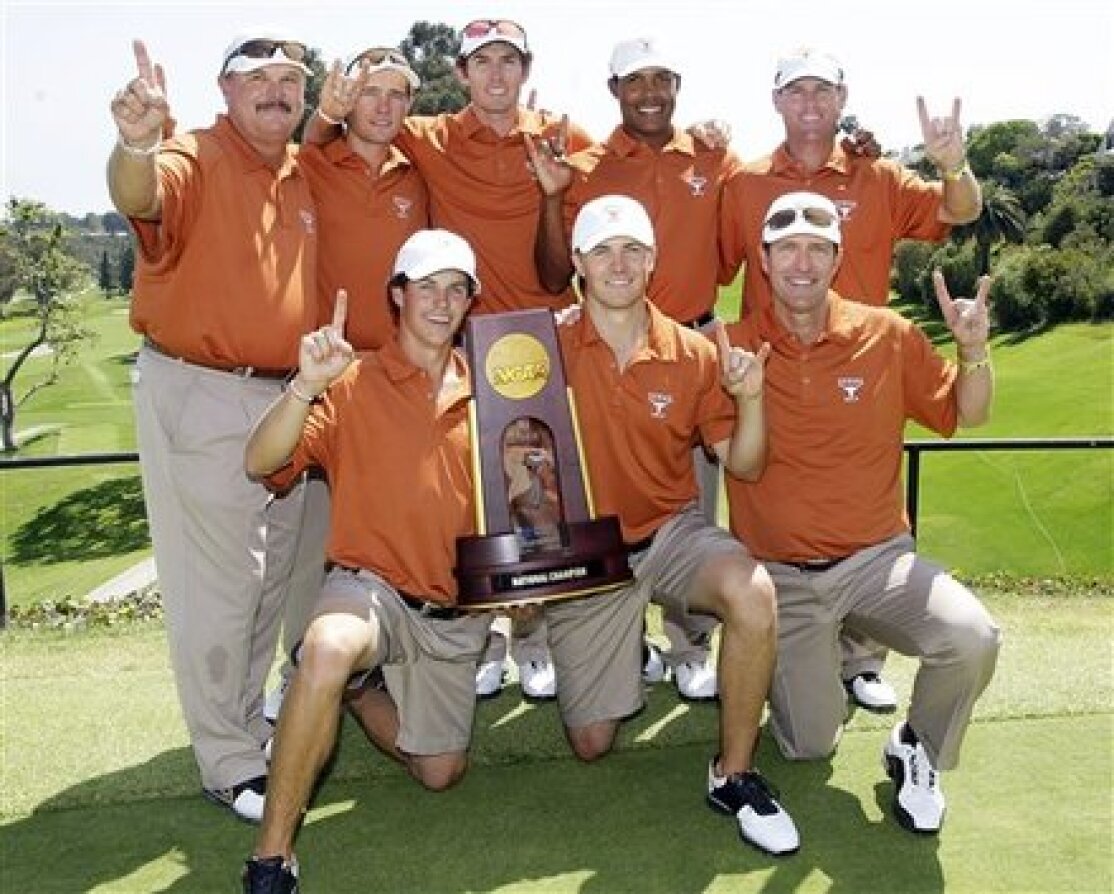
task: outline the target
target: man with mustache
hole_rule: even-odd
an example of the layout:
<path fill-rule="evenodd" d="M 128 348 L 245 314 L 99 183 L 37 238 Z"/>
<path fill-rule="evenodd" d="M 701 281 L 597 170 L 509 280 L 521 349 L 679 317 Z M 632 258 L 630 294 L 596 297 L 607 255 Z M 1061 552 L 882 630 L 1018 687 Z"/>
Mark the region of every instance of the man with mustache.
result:
<path fill-rule="evenodd" d="M 108 162 L 108 184 L 116 208 L 130 219 L 139 249 L 130 323 L 143 338 L 133 375 L 135 415 L 145 497 L 166 619 L 170 654 L 179 697 L 205 795 L 246 821 L 259 822 L 263 812 L 267 778 L 263 750 L 272 730 L 262 715 L 263 685 L 272 663 L 302 510 L 300 496 L 272 502 L 266 488 L 243 475 L 243 451 L 252 423 L 282 391 L 285 377 L 296 364 L 298 339 L 315 323 L 316 216 L 310 190 L 288 143 L 304 112 L 306 45 L 284 34 L 258 32 L 237 37 L 223 54 L 217 80 L 227 107 L 212 126 L 163 141 L 170 120 L 162 73 L 139 40 L 134 45 L 137 74 L 110 102 L 119 137 Z"/>

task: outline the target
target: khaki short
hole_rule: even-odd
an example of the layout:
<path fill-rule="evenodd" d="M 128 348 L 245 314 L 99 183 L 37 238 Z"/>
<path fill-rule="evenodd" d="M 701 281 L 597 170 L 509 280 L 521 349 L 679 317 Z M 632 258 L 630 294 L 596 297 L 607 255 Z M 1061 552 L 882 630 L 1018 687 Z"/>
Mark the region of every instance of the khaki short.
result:
<path fill-rule="evenodd" d="M 686 614 L 689 588 L 693 578 L 711 556 L 734 552 L 746 556 L 746 548 L 726 530 L 709 525 L 695 502 L 662 525 L 648 549 L 630 557 L 635 580 L 625 588 L 577 600 L 554 603 L 546 607 L 550 645 L 556 674 L 558 703 L 565 727 L 577 728 L 604 721 L 621 719 L 635 713 L 645 703 L 641 680 L 642 646 L 645 607 L 651 600 L 670 610 Z"/>
<path fill-rule="evenodd" d="M 466 615 L 444 620 L 427 618 L 405 604 L 395 589 L 373 572 L 336 568 L 328 573 L 313 616 L 342 611 L 378 623 L 382 636 L 380 654 L 365 671 L 380 665 L 389 691 L 398 709 L 400 729 L 396 745 L 404 752 L 415 755 L 433 755 L 466 751 L 470 742 L 475 708 L 475 669 L 487 636 L 491 618 L 485 615 Z"/>

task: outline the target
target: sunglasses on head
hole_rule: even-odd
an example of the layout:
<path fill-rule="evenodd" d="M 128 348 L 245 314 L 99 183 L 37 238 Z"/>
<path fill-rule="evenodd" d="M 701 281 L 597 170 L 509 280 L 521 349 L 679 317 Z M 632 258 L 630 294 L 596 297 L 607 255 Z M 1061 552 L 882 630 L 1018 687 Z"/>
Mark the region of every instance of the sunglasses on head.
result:
<path fill-rule="evenodd" d="M 287 60 L 297 63 L 303 63 L 307 55 L 307 48 L 305 44 L 294 41 L 283 41 L 267 39 L 253 39 L 242 44 L 229 54 L 224 64 L 224 69 L 232 59 L 241 56 L 254 59 L 266 59 L 273 58 L 277 51 L 281 51 Z"/>
<path fill-rule="evenodd" d="M 345 71 L 346 74 L 350 74 L 355 70 L 359 68 L 361 64 L 366 62 L 370 66 L 376 66 L 386 63 L 409 68 L 410 64 L 404 54 L 395 48 L 374 47 L 364 50 L 349 63 Z"/>
<path fill-rule="evenodd" d="M 775 231 L 786 229 L 796 221 L 799 215 L 809 224 L 819 228 L 830 228 L 836 223 L 836 217 L 830 211 L 817 207 L 806 207 L 798 209 L 793 208 L 780 210 L 769 217 L 765 224 L 770 230 Z"/>
<path fill-rule="evenodd" d="M 505 19 L 477 19 L 465 25 L 462 32 L 465 37 L 474 38 L 483 38 L 493 33 L 516 38 L 525 39 L 525 31 L 523 27 L 514 21 Z"/>

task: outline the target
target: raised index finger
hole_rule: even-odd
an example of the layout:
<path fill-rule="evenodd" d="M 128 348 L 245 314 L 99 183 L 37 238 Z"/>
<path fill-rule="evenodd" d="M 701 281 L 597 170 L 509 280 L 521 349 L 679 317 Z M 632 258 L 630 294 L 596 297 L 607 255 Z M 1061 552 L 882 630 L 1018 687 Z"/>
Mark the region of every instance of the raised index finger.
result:
<path fill-rule="evenodd" d="M 988 296 L 993 280 L 991 276 L 983 274 L 978 280 L 975 301 L 982 306 L 986 305 Z"/>
<path fill-rule="evenodd" d="M 960 97 L 954 97 L 953 102 L 951 117 L 954 123 L 958 124 L 961 110 L 961 101 Z"/>
<path fill-rule="evenodd" d="M 346 322 L 348 295 L 345 289 L 338 289 L 334 306 L 334 312 L 331 326 L 338 335 L 343 335 Z"/>
<path fill-rule="evenodd" d="M 937 267 L 932 274 L 932 280 L 937 301 L 940 306 L 944 316 L 945 320 L 950 321 L 953 313 L 954 303 L 947 286 L 943 273 Z"/>
<path fill-rule="evenodd" d="M 931 120 L 928 113 L 925 101 L 923 96 L 918 96 L 916 102 L 923 134 L 929 134 L 931 127 Z"/>
<path fill-rule="evenodd" d="M 137 39 L 133 41 L 133 50 L 136 62 L 137 70 L 139 77 L 146 83 L 151 86 L 155 86 L 157 82 L 148 51 L 143 41 Z"/>
<path fill-rule="evenodd" d="M 726 327 L 722 320 L 717 319 L 714 324 L 714 339 L 717 346 L 717 352 L 719 356 L 722 368 L 727 371 L 732 348 L 727 334 Z"/>

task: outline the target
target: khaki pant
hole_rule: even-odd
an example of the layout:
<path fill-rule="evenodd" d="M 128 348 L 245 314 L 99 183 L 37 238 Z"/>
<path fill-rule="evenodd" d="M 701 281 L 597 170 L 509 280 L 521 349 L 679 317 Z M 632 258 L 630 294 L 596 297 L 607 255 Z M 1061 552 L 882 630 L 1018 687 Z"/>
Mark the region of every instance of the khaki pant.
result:
<path fill-rule="evenodd" d="M 267 772 L 261 748 L 272 730 L 262 717 L 263 685 L 272 664 L 302 510 L 300 489 L 276 501 L 264 487 L 249 480 L 244 471 L 244 448 L 250 429 L 282 389 L 280 381 L 243 377 L 170 359 L 146 347 L 140 350 L 134 375 L 134 402 L 144 492 L 167 628 L 170 657 L 183 714 L 204 788 L 226 788 Z"/>
<path fill-rule="evenodd" d="M 840 678 L 840 633 L 845 622 L 891 649 L 920 659 L 907 718 L 939 771 L 954 768 L 975 703 L 994 673 L 1002 634 L 977 597 L 936 565 L 916 555 L 912 538 L 906 534 L 863 550 L 826 572 L 810 572 L 774 562 L 765 563 L 777 590 L 779 632 L 777 661 L 771 693 L 771 728 L 784 756 L 793 760 L 827 757 L 837 745 L 847 713 L 847 697 Z"/>

